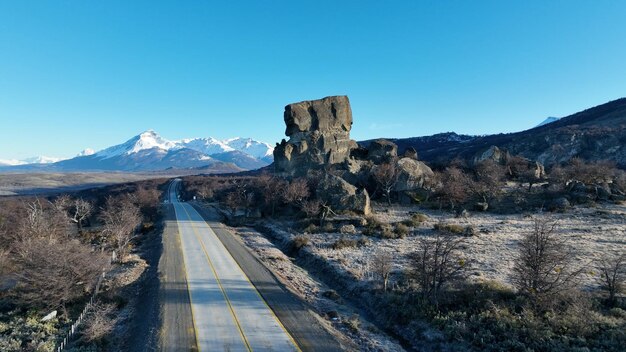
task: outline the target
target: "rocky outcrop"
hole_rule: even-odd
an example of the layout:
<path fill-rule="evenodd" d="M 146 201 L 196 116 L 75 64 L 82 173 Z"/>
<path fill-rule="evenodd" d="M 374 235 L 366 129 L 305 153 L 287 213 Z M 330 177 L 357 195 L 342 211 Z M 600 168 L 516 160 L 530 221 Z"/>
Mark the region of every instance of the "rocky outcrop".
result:
<path fill-rule="evenodd" d="M 402 158 L 397 161 L 398 180 L 395 189 L 395 190 L 399 192 L 416 190 L 422 188 L 426 182 L 434 176 L 434 172 L 425 163 L 409 158 Z"/>
<path fill-rule="evenodd" d="M 473 159 L 473 164 L 477 164 L 487 160 L 490 160 L 497 163 L 504 163 L 506 159 L 510 156 L 507 151 L 503 151 L 498 147 L 492 145 L 486 150 L 478 155 Z"/>
<path fill-rule="evenodd" d="M 371 208 L 369 195 L 365 189 L 359 191 L 356 187 L 347 182 L 340 177 L 329 174 L 325 174 L 323 178 L 319 181 L 316 192 L 317 196 L 324 202 L 330 206 L 334 212 L 343 211 L 352 211 L 366 216 L 371 214 Z"/>
<path fill-rule="evenodd" d="M 344 163 L 349 158 L 351 150 L 358 148 L 357 143 L 349 138 L 352 124 L 352 113 L 348 96 L 333 96 L 321 99 L 290 104 L 285 107 L 284 118 L 286 126 L 285 134 L 289 137 L 288 141 L 282 140 L 274 150 L 275 172 L 291 175 L 301 174 L 310 169 L 319 169 L 326 166 Z"/>
<path fill-rule="evenodd" d="M 403 154 L 403 157 L 418 160 L 418 155 L 416 149 L 412 147 L 407 147 Z"/>
<path fill-rule="evenodd" d="M 397 157 L 397 145 L 394 143 L 385 139 L 379 139 L 371 142 L 368 147 L 368 159 L 376 164 L 383 163 L 391 160 Z"/>

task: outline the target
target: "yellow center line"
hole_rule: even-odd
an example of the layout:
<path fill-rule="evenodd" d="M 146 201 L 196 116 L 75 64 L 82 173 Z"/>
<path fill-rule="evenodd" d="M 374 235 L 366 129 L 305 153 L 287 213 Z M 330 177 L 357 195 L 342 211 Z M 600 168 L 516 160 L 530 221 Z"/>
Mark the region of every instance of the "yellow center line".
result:
<path fill-rule="evenodd" d="M 241 337 L 245 344 L 248 351 L 252 351 L 250 344 L 244 333 L 240 323 L 234 311 L 232 304 L 227 295 L 221 283 L 221 281 L 215 268 L 210 258 L 203 242 L 199 236 L 198 232 L 190 215 L 186 208 L 182 204 L 181 207 L 186 213 L 195 236 L 200 243 L 202 249 L 214 275 L 217 283 L 227 303 L 230 312 L 235 322 Z"/>
<path fill-rule="evenodd" d="M 194 307 L 192 299 L 191 292 L 189 289 L 189 284 L 187 278 L 187 274 L 185 261 L 183 244 L 181 238 L 180 224 L 179 226 L 179 230 L 177 234 L 177 240 L 180 246 L 182 254 L 182 258 L 185 276 L 185 282 L 190 303 L 190 307 L 192 322 L 194 328 L 195 342 L 195 346 L 197 351 L 201 352 L 198 335 L 198 331 L 196 327 L 197 325 L 194 316 L 193 307 Z M 176 207 L 177 206 L 173 205 L 175 214 L 176 216 Z"/>
<path fill-rule="evenodd" d="M 263 303 L 268 309 L 275 320 L 283 330 L 294 346 L 298 352 L 302 352 L 299 346 L 293 337 L 288 331 L 277 316 L 273 310 L 266 301 L 260 293 L 256 288 L 256 287 L 250 280 L 243 270 L 239 263 L 235 261 L 239 270 L 245 278 L 250 284 L 254 289 L 255 293 L 256 293 Z M 207 222 L 207 226 L 211 227 Z"/>

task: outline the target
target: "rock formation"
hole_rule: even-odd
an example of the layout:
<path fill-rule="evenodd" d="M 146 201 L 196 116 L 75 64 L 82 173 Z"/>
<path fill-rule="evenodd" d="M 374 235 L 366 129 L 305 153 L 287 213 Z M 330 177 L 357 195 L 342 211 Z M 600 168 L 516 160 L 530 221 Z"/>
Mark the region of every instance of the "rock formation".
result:
<path fill-rule="evenodd" d="M 414 199 L 414 191 L 422 189 L 424 185 L 433 175 L 432 170 L 425 164 L 417 160 L 417 152 L 413 149 L 408 150 L 404 157 L 398 158 L 398 149 L 395 143 L 382 139 L 372 141 L 368 147 L 361 147 L 354 141 L 349 138 L 353 120 L 349 101 L 347 96 L 334 96 L 321 99 L 290 104 L 285 107 L 284 118 L 286 129 L 285 133 L 290 139 L 279 142 L 274 150 L 274 167 L 277 174 L 294 177 L 304 176 L 315 179 L 317 185 L 316 196 L 334 211 L 347 211 L 367 215 L 371 213 L 370 200 L 366 188 L 377 189 L 372 180 L 372 172 L 383 163 L 393 163 L 397 171 L 396 193 L 408 199 Z"/>
<path fill-rule="evenodd" d="M 349 158 L 351 149 L 357 149 L 357 143 L 349 138 L 352 125 L 352 114 L 350 104 L 347 96 L 333 96 L 321 99 L 290 104 L 285 107 L 284 118 L 286 126 L 285 134 L 289 137 L 288 141 L 283 140 L 274 150 L 275 172 L 291 175 L 304 173 L 309 169 L 318 169 L 328 165 L 332 165 L 344 163 Z"/>
<path fill-rule="evenodd" d="M 331 206 L 334 211 L 352 211 L 368 216 L 371 212 L 370 199 L 366 189 L 357 190 L 357 188 L 341 178 L 330 174 L 325 174 L 318 184 L 316 192 L 319 198 Z"/>

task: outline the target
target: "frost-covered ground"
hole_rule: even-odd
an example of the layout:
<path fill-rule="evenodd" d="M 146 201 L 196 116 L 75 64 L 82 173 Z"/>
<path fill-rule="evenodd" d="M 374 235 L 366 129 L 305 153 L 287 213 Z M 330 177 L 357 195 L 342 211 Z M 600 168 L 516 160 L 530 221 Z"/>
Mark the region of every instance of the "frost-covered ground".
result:
<path fill-rule="evenodd" d="M 564 237 L 574 250 L 577 264 L 591 266 L 581 278 L 583 284 L 589 288 L 597 286 L 597 273 L 592 268 L 595 260 L 626 250 L 626 207 L 622 205 L 604 205 L 592 208 L 586 207 L 575 208 L 566 213 L 523 214 L 513 215 L 497 215 L 486 213 L 472 213 L 466 218 L 456 218 L 448 212 L 427 210 L 416 207 L 390 207 L 378 205 L 375 208 L 376 218 L 382 222 L 393 223 L 408 219 L 412 213 L 418 212 L 428 215 L 428 220 L 412 230 L 408 236 L 402 239 L 382 239 L 371 237 L 372 245 L 335 250 L 331 248 L 332 243 L 343 236 L 356 239 L 360 238 L 362 234 L 346 235 L 334 233 L 310 234 L 312 249 L 331 260 L 336 262 L 359 277 L 369 278 L 369 264 L 371 256 L 377 251 L 383 250 L 393 254 L 396 273 L 410 267 L 410 255 L 416 251 L 419 237 L 434 235 L 433 226 L 440 221 L 463 226 L 473 226 L 477 231 L 477 236 L 467 237 L 463 250 L 463 254 L 471 265 L 471 278 L 476 279 L 496 280 L 506 283 L 510 283 L 509 276 L 515 256 L 519 239 L 532 228 L 532 217 L 549 217 L 558 221 L 557 234 Z"/>
<path fill-rule="evenodd" d="M 286 255 L 265 237 L 258 232 L 247 228 L 230 229 L 241 237 L 243 241 L 277 277 L 289 290 L 309 303 L 320 316 L 320 322 L 332 333 L 342 341 L 346 350 L 373 351 L 405 351 L 394 339 L 379 330 L 360 315 L 358 311 L 342 299 L 335 297 L 335 299 L 328 297 L 329 288 L 293 262 L 291 258 Z M 350 329 L 348 321 L 356 322 L 358 329 Z M 338 315 L 333 320 L 334 312 Z"/>

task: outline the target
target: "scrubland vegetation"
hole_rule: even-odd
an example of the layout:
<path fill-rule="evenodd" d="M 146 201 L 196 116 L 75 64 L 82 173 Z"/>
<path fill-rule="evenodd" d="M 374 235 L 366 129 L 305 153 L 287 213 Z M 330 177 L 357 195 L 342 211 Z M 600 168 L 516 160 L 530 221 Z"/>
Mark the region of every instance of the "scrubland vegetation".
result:
<path fill-rule="evenodd" d="M 129 256 L 134 244 L 139 242 L 143 234 L 150 230 L 159 217 L 159 187 L 165 182 L 154 180 L 90 190 L 72 194 L 49 197 L 9 197 L 0 199 L 0 351 L 54 351 L 70 325 L 74 321 L 94 292 L 97 281 L 104 271 L 108 275 L 101 286 L 102 293 L 97 296 L 96 303 L 88 313 L 75 344 L 95 350 L 108 350 L 115 347 L 109 335 L 120 323 L 119 314 L 125 303 L 124 297 L 119 294 L 122 286 L 130 284 L 121 282 L 118 276 L 137 264 L 128 265 L 137 259 Z M 43 316 L 57 310 L 56 317 L 47 321 L 42 321 Z"/>
<path fill-rule="evenodd" d="M 316 193 L 319 177 L 284 178 L 266 174 L 241 177 L 186 177 L 183 182 L 187 198 L 195 196 L 216 206 L 232 226 L 249 225 L 258 228 L 279 247 L 305 268 L 320 275 L 340 295 L 367 312 L 377 325 L 403 341 L 405 345 L 427 350 L 532 351 L 621 351 L 626 344 L 626 302 L 623 289 L 626 276 L 626 212 L 623 205 L 626 193 L 626 173 L 607 162 L 584 162 L 577 159 L 547 170 L 514 156 L 501 163 L 487 160 L 469 165 L 459 159 L 436 172 L 420 191 L 404 193 L 395 191 L 393 163 L 360 184 L 374 198 L 374 214 L 367 216 L 348 213 L 337 214 L 332 204 L 322 202 Z M 344 317 L 344 322 L 358 332 L 359 326 L 352 317 Z"/>

